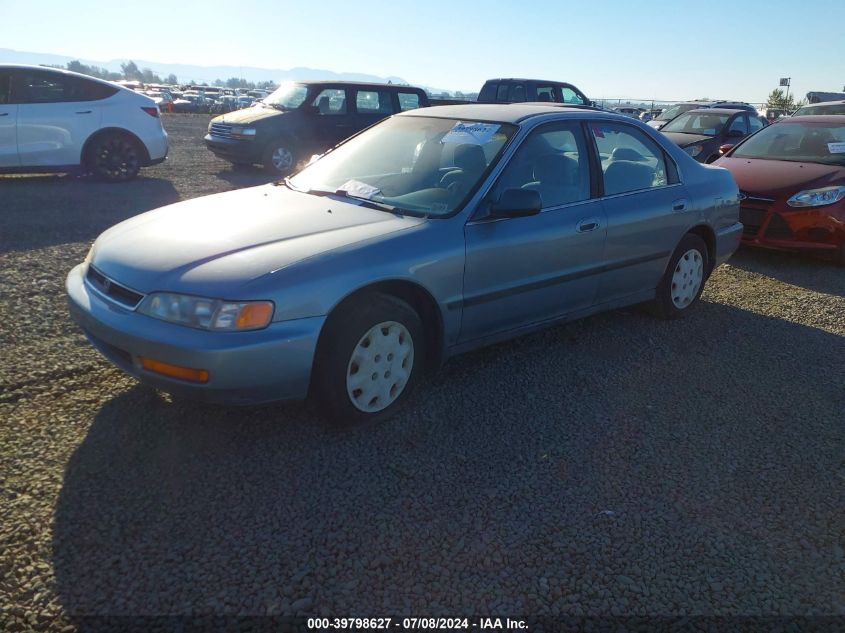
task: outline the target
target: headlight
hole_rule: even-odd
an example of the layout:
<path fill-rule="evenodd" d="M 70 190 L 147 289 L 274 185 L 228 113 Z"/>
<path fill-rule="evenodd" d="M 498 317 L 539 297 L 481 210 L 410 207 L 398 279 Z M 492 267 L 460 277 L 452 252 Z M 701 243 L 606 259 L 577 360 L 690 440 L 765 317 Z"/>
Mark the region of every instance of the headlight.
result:
<path fill-rule="evenodd" d="M 695 157 L 701 153 L 704 149 L 702 145 L 694 145 L 692 146 L 688 146 L 683 148 L 686 153 L 692 157 Z"/>
<path fill-rule="evenodd" d="M 166 321 L 201 329 L 221 331 L 239 331 L 265 328 L 271 321 L 274 309 L 273 303 L 269 301 L 227 302 L 222 300 L 172 293 L 156 292 L 147 296 L 137 310 L 143 314 Z"/>
<path fill-rule="evenodd" d="M 244 139 L 250 140 L 255 137 L 256 133 L 256 129 L 247 127 L 239 126 L 233 126 L 230 132 L 233 138 Z"/>
<path fill-rule="evenodd" d="M 789 198 L 787 204 L 792 207 L 814 207 L 827 205 L 835 203 L 845 198 L 845 186 L 834 186 L 802 191 Z"/>

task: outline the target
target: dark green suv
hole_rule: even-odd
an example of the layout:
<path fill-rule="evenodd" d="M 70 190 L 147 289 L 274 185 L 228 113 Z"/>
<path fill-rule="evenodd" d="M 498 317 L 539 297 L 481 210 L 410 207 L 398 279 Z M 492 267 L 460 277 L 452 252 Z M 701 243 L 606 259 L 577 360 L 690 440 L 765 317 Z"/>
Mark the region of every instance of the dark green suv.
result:
<path fill-rule="evenodd" d="M 284 84 L 261 102 L 249 108 L 228 113 L 212 119 L 205 137 L 206 146 L 217 156 L 236 164 L 260 164 L 273 173 L 284 175 L 292 171 L 299 161 L 324 152 L 350 136 L 395 113 L 430 105 L 425 91 L 415 87 L 386 84 L 314 81 L 302 81 Z"/>

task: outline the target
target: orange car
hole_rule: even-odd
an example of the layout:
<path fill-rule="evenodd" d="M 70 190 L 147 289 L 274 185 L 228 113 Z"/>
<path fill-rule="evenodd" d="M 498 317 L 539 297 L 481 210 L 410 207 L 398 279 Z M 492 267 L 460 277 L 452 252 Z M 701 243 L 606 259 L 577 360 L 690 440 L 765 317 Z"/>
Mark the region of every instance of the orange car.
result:
<path fill-rule="evenodd" d="M 841 265 L 845 265 L 845 115 L 818 115 L 785 118 L 773 126 L 766 127 L 736 146 L 722 145 L 723 156 L 713 164 L 729 169 L 739 186 L 741 199 L 740 219 L 744 226 L 742 242 L 758 246 L 823 253 L 830 256 Z"/>

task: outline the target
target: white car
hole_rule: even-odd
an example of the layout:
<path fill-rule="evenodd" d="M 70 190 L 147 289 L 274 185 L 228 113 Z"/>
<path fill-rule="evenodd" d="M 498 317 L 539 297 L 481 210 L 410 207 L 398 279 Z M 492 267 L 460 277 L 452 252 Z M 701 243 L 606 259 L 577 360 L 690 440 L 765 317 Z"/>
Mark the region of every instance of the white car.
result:
<path fill-rule="evenodd" d="M 82 169 L 105 181 L 118 182 L 133 179 L 141 167 L 156 164 L 165 160 L 168 149 L 167 135 L 162 125 L 157 105 L 151 98 L 110 82 L 63 70 L 25 65 L 0 65 L 0 173 L 69 171 Z"/>

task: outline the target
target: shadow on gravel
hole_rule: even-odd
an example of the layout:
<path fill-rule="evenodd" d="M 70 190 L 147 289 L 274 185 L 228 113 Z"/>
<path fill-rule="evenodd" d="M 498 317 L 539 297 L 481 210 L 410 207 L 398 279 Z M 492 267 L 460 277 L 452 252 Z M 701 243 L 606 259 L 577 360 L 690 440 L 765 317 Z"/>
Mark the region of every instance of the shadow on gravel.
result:
<path fill-rule="evenodd" d="M 686 322 L 661 322 L 633 310 L 602 315 L 458 357 L 425 383 L 404 412 L 385 424 L 340 433 L 314 420 L 303 405 L 237 409 L 172 403 L 139 386 L 104 404 L 68 464 L 54 516 L 53 563 L 58 597 L 68 616 L 145 614 L 325 612 L 334 615 L 562 614 L 610 613 L 685 614 L 832 613 L 841 592 L 841 489 L 834 481 L 841 467 L 843 391 L 841 381 L 842 339 L 822 331 L 717 304 L 705 303 Z"/>
<path fill-rule="evenodd" d="M 779 251 L 743 246 L 730 260 L 731 265 L 738 268 L 777 279 L 785 283 L 822 293 L 845 297 L 845 269 L 836 265 L 830 260 L 806 254 Z"/>
<path fill-rule="evenodd" d="M 62 175 L 16 177 L 0 177 L 0 220 L 4 229 L 0 234 L 0 253 L 16 250 L 28 250 L 75 242 L 93 241 L 101 232 L 119 222 L 142 212 L 179 201 L 180 197 L 170 180 L 140 176 L 129 183 L 110 184 L 68 174 Z"/>
<path fill-rule="evenodd" d="M 258 167 L 249 165 L 218 171 L 216 175 L 219 179 L 223 180 L 236 187 L 246 187 L 266 184 L 280 179 L 278 175 L 271 174 Z"/>

